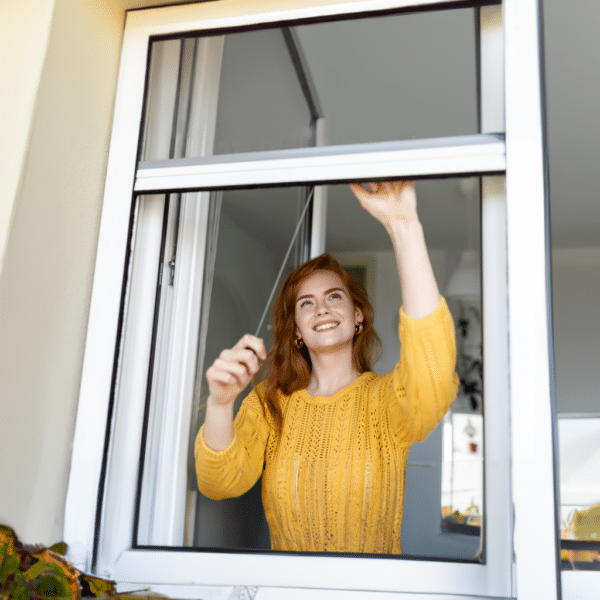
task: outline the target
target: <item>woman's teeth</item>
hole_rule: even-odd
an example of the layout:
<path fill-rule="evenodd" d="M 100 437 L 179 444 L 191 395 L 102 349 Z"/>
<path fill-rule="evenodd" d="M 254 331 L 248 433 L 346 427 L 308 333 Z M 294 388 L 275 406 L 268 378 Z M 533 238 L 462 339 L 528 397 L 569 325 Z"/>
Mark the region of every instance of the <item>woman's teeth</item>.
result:
<path fill-rule="evenodd" d="M 331 322 L 333 323 L 328 323 L 316 326 L 314 331 L 321 331 L 334 328 L 338 326 L 339 323 L 335 322 Z"/>

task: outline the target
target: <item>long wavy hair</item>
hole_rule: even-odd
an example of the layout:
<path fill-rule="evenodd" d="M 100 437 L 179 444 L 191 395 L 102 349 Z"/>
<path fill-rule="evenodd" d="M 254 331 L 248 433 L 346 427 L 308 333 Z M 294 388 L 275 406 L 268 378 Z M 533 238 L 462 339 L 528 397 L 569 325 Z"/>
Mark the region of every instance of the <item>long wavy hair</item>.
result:
<path fill-rule="evenodd" d="M 278 398 L 278 389 L 287 397 L 295 391 L 306 388 L 310 381 L 312 366 L 307 347 L 298 348 L 295 341 L 295 306 L 299 288 L 304 280 L 317 271 L 331 271 L 340 277 L 355 308 L 359 308 L 363 316 L 363 330 L 354 336 L 352 358 L 354 368 L 360 373 L 369 371 L 373 362 L 379 358 L 381 343 L 373 327 L 374 314 L 366 292 L 361 283 L 344 270 L 332 256 L 326 253 L 303 264 L 292 272 L 285 280 L 272 307 L 272 319 L 274 338 L 274 344 L 255 379 L 255 387 L 265 411 L 276 430 L 280 432 L 283 421 L 283 414 Z M 256 385 L 261 373 L 264 377 L 260 385 Z"/>

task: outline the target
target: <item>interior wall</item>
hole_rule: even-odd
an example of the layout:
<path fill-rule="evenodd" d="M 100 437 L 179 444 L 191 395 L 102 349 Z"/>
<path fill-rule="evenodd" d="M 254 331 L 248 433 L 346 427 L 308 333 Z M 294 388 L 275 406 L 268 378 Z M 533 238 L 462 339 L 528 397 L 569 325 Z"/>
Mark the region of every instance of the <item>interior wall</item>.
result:
<path fill-rule="evenodd" d="M 600 247 L 589 248 L 555 249 L 552 254 L 553 262 L 552 280 L 553 294 L 553 314 L 557 409 L 559 413 L 588 412 L 600 413 L 600 372 L 599 368 L 600 346 L 600 313 L 598 309 L 600 298 Z"/>
<path fill-rule="evenodd" d="M 600 203 L 597 198 L 600 185 L 600 143 L 598 111 L 600 104 L 600 79 L 597 75 L 600 69 L 600 39 L 597 32 L 600 19 L 600 4 L 589 0 L 578 3 L 576 11 L 570 3 L 558 0 L 543 0 L 546 98 L 552 241 L 555 248 L 598 247 L 600 236 Z"/>
<path fill-rule="evenodd" d="M 382 342 L 382 353 L 381 358 L 374 367 L 374 371 L 380 374 L 386 373 L 394 368 L 399 359 L 400 345 L 398 336 L 399 312 L 402 300 L 397 267 L 394 252 L 341 252 L 333 251 L 332 255 L 343 264 L 351 264 L 344 261 L 365 256 L 373 261 L 375 272 L 372 290 L 367 289 L 373 303 L 374 315 L 374 327 Z M 446 266 L 447 260 L 454 261 L 454 253 L 441 249 L 429 248 L 429 254 L 435 276 L 442 294 L 446 279 Z"/>

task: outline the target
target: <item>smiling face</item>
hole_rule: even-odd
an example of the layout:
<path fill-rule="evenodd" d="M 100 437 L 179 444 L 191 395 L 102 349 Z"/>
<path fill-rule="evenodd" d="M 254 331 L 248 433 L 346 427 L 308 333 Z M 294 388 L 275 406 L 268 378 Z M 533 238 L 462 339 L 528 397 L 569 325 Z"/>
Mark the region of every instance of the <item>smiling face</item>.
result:
<path fill-rule="evenodd" d="M 295 307 L 296 337 L 302 339 L 310 352 L 331 351 L 344 347 L 351 347 L 355 333 L 355 326 L 364 319 L 360 309 L 354 307 L 344 283 L 339 276 L 331 271 L 321 270 L 315 272 L 304 280 L 299 287 Z"/>

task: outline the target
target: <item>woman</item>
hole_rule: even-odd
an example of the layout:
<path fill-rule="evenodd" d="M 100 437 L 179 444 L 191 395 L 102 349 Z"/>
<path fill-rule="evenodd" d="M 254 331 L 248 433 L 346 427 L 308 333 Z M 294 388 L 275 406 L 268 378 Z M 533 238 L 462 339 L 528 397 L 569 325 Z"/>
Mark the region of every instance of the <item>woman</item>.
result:
<path fill-rule="evenodd" d="M 373 314 L 363 288 L 327 255 L 313 259 L 293 272 L 285 282 L 273 307 L 275 345 L 268 357 L 261 339 L 246 334 L 232 349 L 224 351 L 207 372 L 209 392 L 205 422 L 198 435 L 195 448 L 199 489 L 212 499 L 230 497 L 245 493 L 263 473 L 263 501 L 274 550 L 401 553 L 400 537 L 406 462 L 411 443 L 425 439 L 446 411 L 456 394 L 454 326 L 449 311 L 437 288 L 417 213 L 413 181 L 350 185 L 361 205 L 384 225 L 393 242 L 404 303 L 400 313 L 401 360 L 393 371 L 381 377 L 370 371 L 371 356 L 378 342 L 372 328 Z M 260 369 L 260 360 L 265 360 L 266 377 L 244 401 L 234 421 L 233 408 L 234 400 Z"/>

